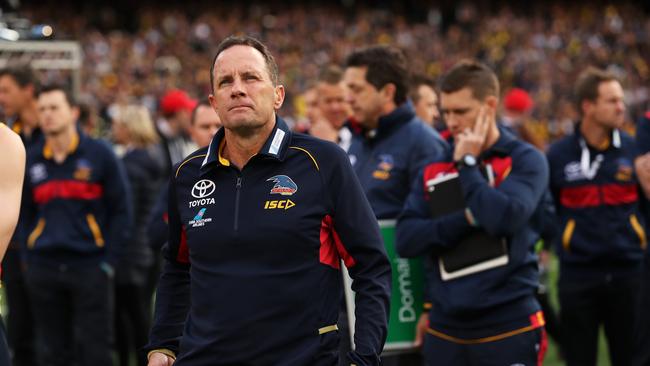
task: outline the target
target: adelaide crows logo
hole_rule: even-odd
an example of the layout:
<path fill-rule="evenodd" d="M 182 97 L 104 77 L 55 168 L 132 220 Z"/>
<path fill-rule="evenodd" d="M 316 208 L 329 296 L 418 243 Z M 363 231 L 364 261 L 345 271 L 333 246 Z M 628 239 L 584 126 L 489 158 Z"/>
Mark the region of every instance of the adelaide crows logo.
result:
<path fill-rule="evenodd" d="M 297 192 L 298 186 L 294 183 L 292 179 L 285 175 L 276 175 L 266 180 L 271 181 L 275 183 L 270 192 L 270 194 L 279 194 L 284 196 L 288 196 L 292 195 Z"/>

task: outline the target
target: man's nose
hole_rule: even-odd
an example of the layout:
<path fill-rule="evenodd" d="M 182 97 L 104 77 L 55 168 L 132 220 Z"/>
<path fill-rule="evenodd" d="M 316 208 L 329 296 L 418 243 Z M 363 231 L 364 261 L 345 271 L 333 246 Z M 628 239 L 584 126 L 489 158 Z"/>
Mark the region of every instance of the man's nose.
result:
<path fill-rule="evenodd" d="M 231 95 L 234 96 L 241 96 L 246 95 L 245 87 L 243 81 L 238 77 L 233 80 L 233 81 L 231 89 Z"/>

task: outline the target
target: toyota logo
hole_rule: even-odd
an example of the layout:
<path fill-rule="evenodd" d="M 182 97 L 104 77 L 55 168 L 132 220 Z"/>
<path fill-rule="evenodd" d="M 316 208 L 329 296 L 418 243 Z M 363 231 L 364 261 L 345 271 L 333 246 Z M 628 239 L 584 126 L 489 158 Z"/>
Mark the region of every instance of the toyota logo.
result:
<path fill-rule="evenodd" d="M 191 193 L 193 197 L 198 198 L 203 198 L 208 196 L 212 194 L 215 190 L 215 185 L 212 181 L 204 179 L 197 182 L 193 187 Z"/>

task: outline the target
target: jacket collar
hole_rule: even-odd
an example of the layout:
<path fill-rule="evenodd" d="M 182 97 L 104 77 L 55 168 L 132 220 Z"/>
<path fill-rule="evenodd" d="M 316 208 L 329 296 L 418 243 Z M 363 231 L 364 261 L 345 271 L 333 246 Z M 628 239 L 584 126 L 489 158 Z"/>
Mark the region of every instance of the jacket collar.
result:
<path fill-rule="evenodd" d="M 415 117 L 415 113 L 412 107 L 409 103 L 403 103 L 390 113 L 379 118 L 377 128 L 372 130 L 360 129 L 359 134 L 365 138 L 372 140 L 388 135 L 394 130 L 410 121 Z"/>
<path fill-rule="evenodd" d="M 276 115 L 276 120 L 274 128 L 257 155 L 271 158 L 282 162 L 286 156 L 289 143 L 291 139 L 291 131 L 283 119 Z M 204 172 L 208 170 L 213 166 L 230 166 L 230 162 L 222 156 L 225 139 L 225 129 L 221 128 L 214 136 L 209 146 L 205 157 L 201 166 L 201 171 Z"/>
<path fill-rule="evenodd" d="M 83 135 L 76 129 L 75 129 L 67 151 L 69 155 L 73 154 L 78 148 L 83 139 Z M 46 140 L 43 146 L 42 153 L 43 157 L 49 160 L 53 158 L 53 152 L 50 145 Z"/>

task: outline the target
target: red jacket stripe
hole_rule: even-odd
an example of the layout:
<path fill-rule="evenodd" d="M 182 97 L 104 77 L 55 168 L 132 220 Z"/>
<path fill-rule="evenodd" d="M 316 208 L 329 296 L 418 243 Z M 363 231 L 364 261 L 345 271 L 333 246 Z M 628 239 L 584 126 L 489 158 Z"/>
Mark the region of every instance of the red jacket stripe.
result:
<path fill-rule="evenodd" d="M 103 188 L 100 184 L 71 180 L 52 180 L 37 186 L 33 189 L 34 201 L 38 204 L 45 204 L 54 199 L 68 199 L 89 200 L 100 199 L 103 195 Z"/>

